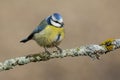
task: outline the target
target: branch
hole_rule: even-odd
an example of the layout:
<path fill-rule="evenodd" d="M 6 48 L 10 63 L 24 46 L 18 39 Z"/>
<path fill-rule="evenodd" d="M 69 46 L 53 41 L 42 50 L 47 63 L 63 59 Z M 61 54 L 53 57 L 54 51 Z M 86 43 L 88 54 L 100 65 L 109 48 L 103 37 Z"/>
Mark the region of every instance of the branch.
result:
<path fill-rule="evenodd" d="M 105 54 L 116 49 L 120 48 L 120 39 L 109 39 L 105 41 L 98 45 L 94 44 L 83 46 L 76 48 L 63 50 L 63 51 L 64 52 L 60 53 L 57 51 L 55 51 L 50 54 L 45 53 L 45 52 L 33 54 L 21 57 L 19 57 L 11 59 L 6 60 L 2 63 L 1 61 L 0 66 L 0 71 L 9 70 L 14 68 L 15 66 L 20 65 L 24 65 L 29 63 L 32 62 L 46 61 L 50 59 L 57 58 L 62 58 L 72 56 L 70 57 L 84 56 L 88 56 L 92 58 L 93 59 L 99 59 L 100 55 Z"/>

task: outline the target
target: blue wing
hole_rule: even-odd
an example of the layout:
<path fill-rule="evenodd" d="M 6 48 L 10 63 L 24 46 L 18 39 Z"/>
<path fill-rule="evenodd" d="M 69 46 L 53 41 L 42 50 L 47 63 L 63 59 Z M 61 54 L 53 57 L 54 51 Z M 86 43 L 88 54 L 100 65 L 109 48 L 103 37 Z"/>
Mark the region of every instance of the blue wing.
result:
<path fill-rule="evenodd" d="M 47 20 L 43 20 L 38 26 L 39 27 L 36 27 L 30 35 L 26 38 L 20 41 L 21 42 L 25 43 L 26 42 L 32 39 L 34 35 L 35 34 L 41 32 L 43 29 L 44 31 L 44 28 L 48 25 L 46 21 Z"/>

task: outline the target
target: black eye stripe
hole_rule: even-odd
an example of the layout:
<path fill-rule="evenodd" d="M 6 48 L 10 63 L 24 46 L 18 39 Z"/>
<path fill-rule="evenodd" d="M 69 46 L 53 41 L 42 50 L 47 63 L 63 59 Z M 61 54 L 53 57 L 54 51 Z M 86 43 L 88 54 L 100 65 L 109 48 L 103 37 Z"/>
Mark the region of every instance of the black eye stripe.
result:
<path fill-rule="evenodd" d="M 54 21 L 54 22 L 59 23 L 58 21 Z"/>
<path fill-rule="evenodd" d="M 60 22 L 56 21 L 51 18 L 51 20 L 55 22 L 55 23 L 62 24 Z"/>

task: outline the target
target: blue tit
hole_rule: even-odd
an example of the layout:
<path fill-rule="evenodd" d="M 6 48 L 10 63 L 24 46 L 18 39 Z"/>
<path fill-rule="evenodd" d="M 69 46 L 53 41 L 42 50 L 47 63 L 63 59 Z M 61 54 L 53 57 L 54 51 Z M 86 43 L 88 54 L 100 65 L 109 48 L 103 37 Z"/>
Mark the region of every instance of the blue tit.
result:
<path fill-rule="evenodd" d="M 50 52 L 46 49 L 49 48 L 56 47 L 60 52 L 61 54 L 62 50 L 62 49 L 57 46 L 60 44 L 60 43 L 64 38 L 65 33 L 64 29 L 64 25 L 62 16 L 58 13 L 53 13 L 53 14 L 49 16 L 43 20 L 41 22 L 32 32 L 27 38 L 25 38 L 19 42 L 21 42 L 24 43 L 30 40 L 35 40 L 37 43 L 39 45 L 43 47 L 44 47 L 45 51 L 45 52 L 49 53 Z"/>

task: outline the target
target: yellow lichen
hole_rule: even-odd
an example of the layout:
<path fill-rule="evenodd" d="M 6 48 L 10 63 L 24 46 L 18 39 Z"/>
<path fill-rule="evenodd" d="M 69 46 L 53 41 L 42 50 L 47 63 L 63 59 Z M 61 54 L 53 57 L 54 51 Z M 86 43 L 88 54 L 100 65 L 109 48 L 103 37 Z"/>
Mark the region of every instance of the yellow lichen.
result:
<path fill-rule="evenodd" d="M 107 50 L 107 52 L 114 50 L 114 46 L 113 41 L 116 39 L 110 39 L 106 40 L 99 45 L 102 46 L 106 48 Z"/>

